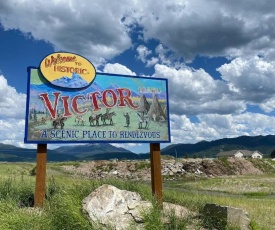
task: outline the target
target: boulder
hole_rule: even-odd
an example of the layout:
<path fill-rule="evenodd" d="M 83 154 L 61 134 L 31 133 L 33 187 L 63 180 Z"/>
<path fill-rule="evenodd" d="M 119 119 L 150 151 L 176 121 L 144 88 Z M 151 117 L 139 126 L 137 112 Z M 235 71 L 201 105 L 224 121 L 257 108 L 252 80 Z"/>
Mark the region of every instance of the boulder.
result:
<path fill-rule="evenodd" d="M 141 196 L 137 193 L 119 189 L 113 186 L 109 185 L 103 185 L 97 189 L 84 199 L 82 203 L 83 208 L 88 214 L 90 219 L 95 223 L 99 223 L 105 226 L 111 226 L 117 229 L 126 229 L 133 220 L 132 214 L 128 213 L 129 209 L 128 206 L 132 207 L 138 205 L 134 204 L 141 201 Z"/>
<path fill-rule="evenodd" d="M 124 230 L 129 229 L 133 224 L 136 228 L 134 229 L 143 229 L 143 222 L 144 224 L 143 213 L 150 212 L 153 206 L 149 201 L 143 201 L 138 193 L 119 189 L 111 185 L 103 185 L 95 190 L 83 200 L 82 205 L 83 211 L 88 214 L 88 216 L 91 222 L 100 229 L 107 229 Z M 163 202 L 163 213 L 174 213 L 177 217 L 182 218 L 186 216 L 192 214 L 186 208 L 179 205 Z M 169 223 L 169 218 L 163 217 L 163 223 Z"/>
<path fill-rule="evenodd" d="M 222 206 L 215 204 L 206 204 L 204 207 L 203 211 L 204 217 L 204 221 L 206 226 L 215 227 L 222 230 L 227 228 L 225 227 L 228 226 L 232 226 L 238 228 L 236 229 L 245 230 L 251 230 L 250 224 L 250 220 L 248 216 L 248 213 L 244 211 L 241 209 L 228 206 Z"/>
<path fill-rule="evenodd" d="M 170 203 L 166 202 L 163 202 L 163 207 L 164 213 L 168 214 L 174 214 L 176 217 L 183 218 L 187 216 L 195 216 L 195 213 L 194 213 L 190 211 L 186 208 L 180 205 Z M 168 218 L 164 216 L 163 218 L 163 222 L 167 224 L 171 223 L 170 222 L 169 218 Z"/>

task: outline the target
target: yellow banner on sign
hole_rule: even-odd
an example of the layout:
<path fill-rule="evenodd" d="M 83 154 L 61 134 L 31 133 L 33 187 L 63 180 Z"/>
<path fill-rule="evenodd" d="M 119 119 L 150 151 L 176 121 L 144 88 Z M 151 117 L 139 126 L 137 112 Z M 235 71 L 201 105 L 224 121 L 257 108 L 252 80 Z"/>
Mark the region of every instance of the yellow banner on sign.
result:
<path fill-rule="evenodd" d="M 60 87 L 69 88 L 83 88 L 89 85 L 95 79 L 96 73 L 94 66 L 86 59 L 81 56 L 72 53 L 58 52 L 59 53 L 54 53 L 47 56 L 41 61 L 40 65 L 40 69 L 44 77 L 52 84 Z"/>

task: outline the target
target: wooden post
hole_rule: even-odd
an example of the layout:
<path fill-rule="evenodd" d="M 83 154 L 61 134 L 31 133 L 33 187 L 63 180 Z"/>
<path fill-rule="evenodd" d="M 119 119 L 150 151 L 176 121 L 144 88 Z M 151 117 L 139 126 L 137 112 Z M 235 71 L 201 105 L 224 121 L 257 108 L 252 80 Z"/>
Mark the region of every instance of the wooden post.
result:
<path fill-rule="evenodd" d="M 46 166 L 47 148 L 47 144 L 38 144 L 37 147 L 37 156 L 36 175 L 36 183 L 35 192 L 34 203 L 35 207 L 42 207 L 44 202 L 46 191 Z"/>
<path fill-rule="evenodd" d="M 162 186 L 161 166 L 160 144 L 161 143 L 150 143 L 150 151 L 151 171 L 151 175 L 152 189 L 153 197 L 154 195 L 162 208 L 163 205 Z"/>

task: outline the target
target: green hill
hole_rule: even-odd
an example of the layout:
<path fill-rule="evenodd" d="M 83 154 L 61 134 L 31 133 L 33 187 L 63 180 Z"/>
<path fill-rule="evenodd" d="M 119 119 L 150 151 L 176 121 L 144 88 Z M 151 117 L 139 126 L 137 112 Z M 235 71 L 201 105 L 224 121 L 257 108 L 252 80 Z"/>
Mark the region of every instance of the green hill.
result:
<path fill-rule="evenodd" d="M 255 137 L 247 136 L 243 136 L 235 138 L 226 138 L 213 141 L 202 141 L 195 144 L 176 144 L 170 145 L 160 151 L 162 154 L 175 156 L 177 154 L 178 157 L 208 157 L 212 158 L 216 156 L 220 151 L 241 150 L 257 150 L 264 154 L 265 157 L 269 157 L 271 153 L 275 148 L 275 135 L 269 135 L 267 136 L 253 136 Z"/>
<path fill-rule="evenodd" d="M 73 145 L 69 145 L 63 146 L 53 150 L 47 150 L 47 161 L 51 161 L 55 162 L 62 161 L 92 160 L 107 160 L 115 158 L 120 159 L 139 159 L 139 155 L 132 152 L 123 148 L 119 148 L 111 145 L 107 143 L 101 143 L 99 144 Z M 8 145 L 0 143 L 0 161 L 17 162 L 32 162 L 36 161 L 36 149 L 20 148 L 12 145 Z"/>
<path fill-rule="evenodd" d="M 17 162 L 32 162 L 36 161 L 36 157 L 37 151 L 38 150 L 34 149 L 20 148 L 12 145 L 8 145 L 0 143 L 0 161 Z M 64 154 L 58 154 L 56 151 L 47 149 L 47 161 L 74 161 L 79 159 L 78 157 L 70 155 Z"/>

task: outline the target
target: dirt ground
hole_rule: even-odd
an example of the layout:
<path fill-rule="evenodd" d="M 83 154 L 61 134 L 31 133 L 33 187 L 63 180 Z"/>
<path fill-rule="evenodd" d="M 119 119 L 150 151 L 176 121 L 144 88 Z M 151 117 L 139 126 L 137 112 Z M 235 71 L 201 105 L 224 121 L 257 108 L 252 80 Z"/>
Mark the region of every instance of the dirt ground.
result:
<path fill-rule="evenodd" d="M 178 177 L 214 177 L 236 175 L 263 174 L 267 171 L 275 171 L 275 166 L 263 160 L 249 160 L 243 159 L 230 158 L 226 159 L 178 159 L 162 160 L 162 175 L 164 179 L 172 179 Z M 61 169 L 72 174 L 81 175 L 90 178 L 97 179 L 113 177 L 137 180 L 151 180 L 150 160 L 142 161 L 123 160 L 125 161 L 94 161 L 82 162 L 72 165 L 63 165 Z"/>

